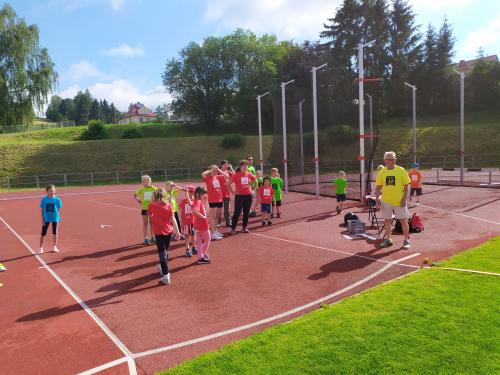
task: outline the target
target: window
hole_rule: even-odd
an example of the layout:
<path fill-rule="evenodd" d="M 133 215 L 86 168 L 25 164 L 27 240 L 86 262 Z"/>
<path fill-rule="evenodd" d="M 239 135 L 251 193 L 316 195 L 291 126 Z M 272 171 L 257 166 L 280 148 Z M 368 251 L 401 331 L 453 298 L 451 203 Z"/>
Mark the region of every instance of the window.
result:
<path fill-rule="evenodd" d="M 140 123 L 143 123 L 143 119 L 144 120 L 141 116 L 139 120 L 140 120 Z"/>

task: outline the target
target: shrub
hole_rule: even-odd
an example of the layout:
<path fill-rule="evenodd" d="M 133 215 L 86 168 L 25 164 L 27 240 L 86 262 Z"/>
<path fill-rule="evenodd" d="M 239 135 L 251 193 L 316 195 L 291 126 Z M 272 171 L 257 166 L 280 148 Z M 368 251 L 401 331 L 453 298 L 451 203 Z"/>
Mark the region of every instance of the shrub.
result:
<path fill-rule="evenodd" d="M 139 129 L 135 128 L 127 128 L 123 133 L 122 137 L 131 139 L 132 138 L 142 138 L 143 134 L 142 133 Z"/>
<path fill-rule="evenodd" d="M 346 125 L 338 125 L 340 126 L 335 126 L 331 128 L 327 131 L 327 135 L 330 142 L 341 143 L 352 143 L 358 139 L 358 131 L 350 126 Z"/>
<path fill-rule="evenodd" d="M 223 148 L 236 148 L 244 146 L 246 139 L 245 137 L 239 134 L 226 134 L 222 139 L 222 140 L 221 144 Z"/>
<path fill-rule="evenodd" d="M 90 121 L 89 121 L 87 129 L 82 133 L 81 138 L 84 140 L 94 140 L 103 139 L 107 138 L 108 134 L 106 130 L 102 121 L 98 120 L 92 120 Z"/>

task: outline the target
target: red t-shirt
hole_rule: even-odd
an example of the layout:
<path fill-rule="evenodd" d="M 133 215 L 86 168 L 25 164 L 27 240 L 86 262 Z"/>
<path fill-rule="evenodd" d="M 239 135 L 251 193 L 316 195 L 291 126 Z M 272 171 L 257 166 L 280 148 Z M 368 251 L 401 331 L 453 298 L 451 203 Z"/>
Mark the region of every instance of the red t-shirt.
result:
<path fill-rule="evenodd" d="M 204 177 L 204 181 L 207 187 L 208 199 L 208 203 L 217 203 L 222 202 L 222 186 L 225 182 L 224 180 L 224 176 L 220 175 L 214 176 L 209 175 Z"/>
<path fill-rule="evenodd" d="M 179 206 L 181 217 L 182 225 L 192 225 L 193 223 L 192 205 L 189 202 L 187 198 L 184 198 L 181 202 Z"/>
<path fill-rule="evenodd" d="M 422 188 L 422 184 L 423 176 L 421 172 L 417 170 L 413 170 L 413 168 L 408 174 L 410 178 L 411 184 L 411 188 Z"/>
<path fill-rule="evenodd" d="M 272 188 L 272 187 L 261 186 L 259 190 L 260 197 L 262 205 L 263 204 L 271 204 L 274 196 L 274 191 Z"/>
<path fill-rule="evenodd" d="M 256 177 L 252 174 L 248 172 L 236 172 L 231 178 L 231 182 L 235 184 L 236 195 L 251 195 L 251 187 L 250 183 L 252 180 L 257 187 L 257 182 Z"/>
<path fill-rule="evenodd" d="M 231 194 L 227 181 L 224 180 L 223 184 L 222 182 L 222 194 L 223 198 L 230 198 L 231 196 Z M 231 171 L 228 170 L 225 171 L 229 176 L 230 179 L 233 174 Z"/>
<path fill-rule="evenodd" d="M 204 231 L 209 230 L 209 225 L 205 207 L 200 199 L 195 199 L 192 205 L 192 209 L 197 211 L 206 217 L 205 219 L 200 218 L 196 215 L 193 212 L 193 225 L 195 230 Z"/>
<path fill-rule="evenodd" d="M 148 214 L 151 218 L 152 222 L 153 232 L 156 235 L 167 235 L 173 233 L 173 227 L 172 223 L 173 211 L 172 207 L 169 203 L 165 203 L 157 201 L 152 201 L 148 208 Z"/>

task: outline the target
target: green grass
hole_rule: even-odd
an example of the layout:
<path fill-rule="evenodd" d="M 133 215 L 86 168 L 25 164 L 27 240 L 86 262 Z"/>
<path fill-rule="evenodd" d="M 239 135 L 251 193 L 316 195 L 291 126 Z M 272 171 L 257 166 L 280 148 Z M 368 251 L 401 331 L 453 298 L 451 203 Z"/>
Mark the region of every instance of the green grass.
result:
<path fill-rule="evenodd" d="M 406 277 L 346 299 L 337 304 L 327 306 L 283 325 L 276 326 L 180 365 L 167 373 L 171 374 L 392 374 L 500 374 L 500 282 L 499 277 L 429 269 L 423 269 Z M 496 269 L 500 255 L 499 237 L 482 246 L 461 254 L 445 263 L 449 265 L 460 265 L 465 268 L 482 267 L 486 270 Z"/>

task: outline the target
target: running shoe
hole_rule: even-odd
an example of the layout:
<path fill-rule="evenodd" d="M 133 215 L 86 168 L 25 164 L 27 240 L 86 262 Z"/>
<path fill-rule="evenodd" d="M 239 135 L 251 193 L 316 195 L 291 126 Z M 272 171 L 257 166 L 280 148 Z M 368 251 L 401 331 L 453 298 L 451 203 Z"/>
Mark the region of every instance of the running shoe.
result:
<path fill-rule="evenodd" d="M 144 240 L 144 245 L 148 246 L 150 244 L 148 239 L 146 237 Z"/>
<path fill-rule="evenodd" d="M 385 239 L 380 246 L 383 248 L 387 248 L 393 245 L 394 244 L 393 241 L 389 239 Z"/>
<path fill-rule="evenodd" d="M 54 246 L 53 248 L 53 252 L 58 253 L 60 250 L 56 247 L 58 246 Z"/>
<path fill-rule="evenodd" d="M 218 236 L 223 238 L 225 236 L 223 234 L 218 231 L 215 231 L 215 234 L 219 235 Z"/>
<path fill-rule="evenodd" d="M 155 244 L 156 242 L 156 240 L 154 236 L 149 240 L 150 245 L 151 244 Z"/>
<path fill-rule="evenodd" d="M 337 206 L 336 209 L 337 214 L 340 214 L 341 212 L 341 210 L 339 206 Z"/>
<path fill-rule="evenodd" d="M 272 222 L 269 220 L 267 224 L 270 226 L 271 224 L 272 226 Z"/>
<path fill-rule="evenodd" d="M 266 224 L 266 222 L 264 221 L 262 221 L 262 226 L 265 226 Z"/>
<path fill-rule="evenodd" d="M 44 249 L 42 248 L 39 249 L 39 254 L 43 254 L 44 253 Z"/>
<path fill-rule="evenodd" d="M 170 273 L 166 275 L 164 275 L 161 279 L 161 283 L 165 284 L 166 285 L 170 284 L 171 280 L 170 277 Z"/>
<path fill-rule="evenodd" d="M 180 234 L 179 240 L 185 240 L 185 236 L 182 234 Z"/>
<path fill-rule="evenodd" d="M 209 258 L 205 257 L 201 258 L 200 257 L 197 261 L 198 264 L 210 264 L 211 262 L 211 260 Z"/>
<path fill-rule="evenodd" d="M 404 240 L 403 243 L 403 249 L 405 250 L 409 250 L 410 248 L 410 244 L 409 240 Z"/>
<path fill-rule="evenodd" d="M 248 228 L 242 228 L 242 232 L 245 233 L 249 233 L 249 232 Z"/>
<path fill-rule="evenodd" d="M 252 210 L 251 212 L 250 210 L 249 217 L 256 217 L 256 215 L 257 215 L 255 210 Z"/>
<path fill-rule="evenodd" d="M 277 213 L 277 218 L 281 218 L 281 214 L 279 213 Z"/>
<path fill-rule="evenodd" d="M 232 235 L 236 235 L 236 231 L 233 229 L 232 228 L 230 234 Z"/>
<path fill-rule="evenodd" d="M 198 252 L 198 250 L 193 246 L 191 250 L 192 255 L 193 254 L 197 254 Z"/>
<path fill-rule="evenodd" d="M 188 248 L 185 253 L 185 256 L 188 257 L 192 257 L 193 254 L 192 253 Z"/>
<path fill-rule="evenodd" d="M 219 236 L 214 232 L 211 235 L 211 240 L 215 241 L 220 240 L 223 238 Z"/>
<path fill-rule="evenodd" d="M 274 213 L 271 213 L 271 219 L 275 218 L 274 217 Z"/>

